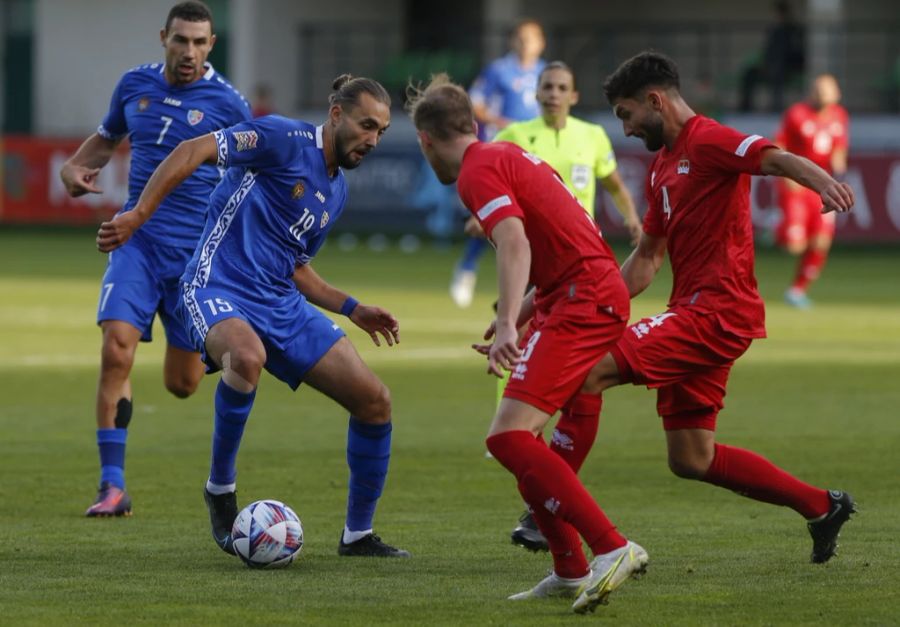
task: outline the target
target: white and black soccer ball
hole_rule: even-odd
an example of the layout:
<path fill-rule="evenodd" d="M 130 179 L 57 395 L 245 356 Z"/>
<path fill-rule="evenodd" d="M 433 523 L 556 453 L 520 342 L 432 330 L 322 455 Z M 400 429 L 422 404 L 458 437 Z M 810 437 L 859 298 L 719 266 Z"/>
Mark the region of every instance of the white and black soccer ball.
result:
<path fill-rule="evenodd" d="M 303 545 L 303 532 L 300 520 L 294 511 L 282 502 L 274 500 L 259 500 L 248 505 L 240 512 L 235 520 L 232 531 L 233 544 L 237 554 L 248 566 L 256 568 L 277 568 L 287 566 L 298 556 Z"/>

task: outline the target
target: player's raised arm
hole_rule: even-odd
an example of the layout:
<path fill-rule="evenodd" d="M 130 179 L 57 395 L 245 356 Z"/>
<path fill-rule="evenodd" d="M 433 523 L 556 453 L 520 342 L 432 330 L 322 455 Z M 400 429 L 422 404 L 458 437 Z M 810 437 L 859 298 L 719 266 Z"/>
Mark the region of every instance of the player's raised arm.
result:
<path fill-rule="evenodd" d="M 666 238 L 653 236 L 643 232 L 638 245 L 622 265 L 621 272 L 624 281 L 632 298 L 644 291 L 650 284 L 662 265 L 666 252 Z"/>
<path fill-rule="evenodd" d="M 108 139 L 95 132 L 84 141 L 73 156 L 65 162 L 60 171 L 60 176 L 67 192 L 73 197 L 78 197 L 88 193 L 102 193 L 102 189 L 96 186 L 96 179 L 99 172 L 109 161 L 121 139 Z"/>
<path fill-rule="evenodd" d="M 297 288 L 309 302 L 334 313 L 339 313 L 346 316 L 355 324 L 368 333 L 376 346 L 380 346 L 379 333 L 390 347 L 399 342 L 399 323 L 389 312 L 379 307 L 362 304 L 348 294 L 332 286 L 326 281 L 308 264 L 297 264 L 292 278 Z"/>
<path fill-rule="evenodd" d="M 165 197 L 195 171 L 203 163 L 215 164 L 217 160 L 217 144 L 213 134 L 208 134 L 201 137 L 181 142 L 156 169 L 150 178 L 133 210 L 118 214 L 112 220 L 101 223 L 96 242 L 100 252 L 109 252 L 123 245 L 139 227 L 151 217 Z"/>
<path fill-rule="evenodd" d="M 763 152 L 760 162 L 760 169 L 763 174 L 781 176 L 792 180 L 820 194 L 823 205 L 823 213 L 831 211 L 844 212 L 850 211 L 855 201 L 852 189 L 848 184 L 838 182 L 823 169 L 808 159 L 780 149 L 770 149 Z"/>

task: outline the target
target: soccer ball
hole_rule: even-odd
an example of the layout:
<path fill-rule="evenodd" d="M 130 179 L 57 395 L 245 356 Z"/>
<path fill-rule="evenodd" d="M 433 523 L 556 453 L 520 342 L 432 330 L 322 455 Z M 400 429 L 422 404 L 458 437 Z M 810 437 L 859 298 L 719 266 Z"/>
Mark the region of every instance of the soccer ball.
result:
<path fill-rule="evenodd" d="M 303 532 L 300 520 L 294 511 L 282 502 L 274 500 L 260 500 L 250 504 L 239 513 L 233 525 L 232 532 L 233 544 L 237 554 L 248 566 L 256 568 L 276 568 L 288 566 L 299 554 L 303 544 Z"/>

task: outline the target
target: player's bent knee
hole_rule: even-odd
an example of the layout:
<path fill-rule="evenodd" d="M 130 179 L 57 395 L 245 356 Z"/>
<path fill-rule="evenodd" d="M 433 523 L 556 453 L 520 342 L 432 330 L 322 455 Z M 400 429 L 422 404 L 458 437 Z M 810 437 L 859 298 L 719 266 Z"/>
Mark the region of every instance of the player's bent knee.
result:
<path fill-rule="evenodd" d="M 104 333 L 101 351 L 101 366 L 103 370 L 122 370 L 129 371 L 133 363 L 134 355 L 134 348 L 122 337 L 113 332 Z"/>
<path fill-rule="evenodd" d="M 253 346 L 242 346 L 230 350 L 223 358 L 223 366 L 226 370 L 230 369 L 243 379 L 252 382 L 257 381 L 265 364 L 266 358 L 265 348 Z"/>
<path fill-rule="evenodd" d="M 712 461 L 712 458 L 697 454 L 670 454 L 668 460 L 669 468 L 673 474 L 681 478 L 699 480 L 706 476 L 707 472 Z"/>
<path fill-rule="evenodd" d="M 807 248 L 807 244 L 806 240 L 802 240 L 798 241 L 794 241 L 788 242 L 785 246 L 785 248 L 789 254 L 794 255 L 799 255 L 803 253 Z"/>
<path fill-rule="evenodd" d="M 588 374 L 580 390 L 580 393 L 596 395 L 601 393 L 605 390 L 621 383 L 621 378 L 614 358 L 608 353 L 596 364 Z"/>
<path fill-rule="evenodd" d="M 167 378 L 165 382 L 165 387 L 171 394 L 180 399 L 184 399 L 190 397 L 196 390 L 199 384 L 199 380 L 190 379 L 189 377 L 184 376 L 176 378 Z"/>
<path fill-rule="evenodd" d="M 359 404 L 355 409 L 353 413 L 356 418 L 364 422 L 371 424 L 384 424 L 391 421 L 392 406 L 390 392 L 386 385 L 379 381 L 377 386 L 373 388 L 370 394 L 364 396 Z"/>

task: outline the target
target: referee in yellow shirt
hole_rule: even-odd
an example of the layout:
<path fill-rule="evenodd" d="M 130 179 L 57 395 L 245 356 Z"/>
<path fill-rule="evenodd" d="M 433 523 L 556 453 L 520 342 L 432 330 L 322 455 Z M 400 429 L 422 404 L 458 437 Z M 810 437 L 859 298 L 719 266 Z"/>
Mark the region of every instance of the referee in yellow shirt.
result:
<path fill-rule="evenodd" d="M 642 229 L 633 200 L 618 171 L 615 157 L 610 140 L 602 126 L 584 121 L 570 115 L 570 110 L 578 101 L 574 73 L 563 61 L 555 61 L 546 65 L 539 76 L 536 96 L 541 110 L 541 115 L 531 120 L 509 124 L 496 135 L 493 141 L 506 141 L 514 143 L 544 160 L 555 169 L 589 214 L 594 217 L 597 178 L 609 194 L 623 219 L 633 246 L 637 243 Z M 478 233 L 477 221 L 472 218 L 467 226 L 467 233 Z"/>

